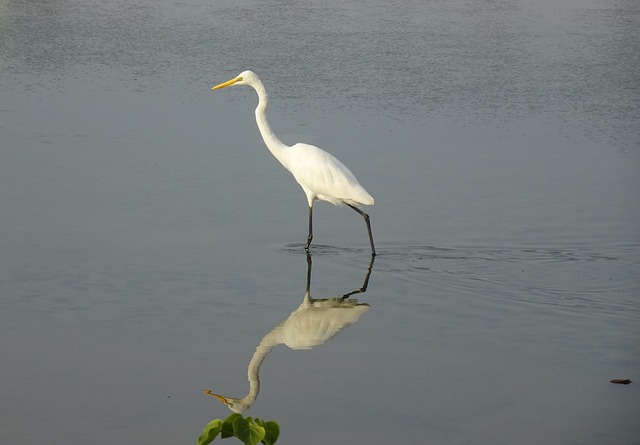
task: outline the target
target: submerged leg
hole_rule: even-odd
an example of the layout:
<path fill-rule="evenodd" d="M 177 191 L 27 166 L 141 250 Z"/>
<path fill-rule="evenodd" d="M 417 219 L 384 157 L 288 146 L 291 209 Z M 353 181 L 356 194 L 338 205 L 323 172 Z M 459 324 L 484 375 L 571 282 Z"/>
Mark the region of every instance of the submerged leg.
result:
<path fill-rule="evenodd" d="M 370 223 L 370 219 L 369 215 L 353 205 L 347 204 L 348 206 L 358 213 L 364 218 L 368 232 L 369 239 L 370 243 L 372 257 L 376 255 L 376 253 L 373 238 Z"/>
<path fill-rule="evenodd" d="M 308 253 L 310 245 L 313 238 L 312 221 L 312 205 L 309 206 L 308 219 L 308 236 L 307 241 L 305 245 L 305 249 Z"/>

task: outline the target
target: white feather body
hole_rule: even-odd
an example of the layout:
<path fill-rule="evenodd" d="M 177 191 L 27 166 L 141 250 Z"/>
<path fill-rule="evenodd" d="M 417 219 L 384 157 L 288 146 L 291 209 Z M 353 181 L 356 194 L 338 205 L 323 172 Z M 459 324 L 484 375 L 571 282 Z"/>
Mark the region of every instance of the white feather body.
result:
<path fill-rule="evenodd" d="M 340 161 L 329 153 L 313 145 L 299 143 L 283 150 L 282 163 L 285 168 L 291 172 L 304 191 L 311 206 L 314 199 L 321 200 L 337 205 L 349 204 L 354 205 L 374 205 L 374 200 L 368 192 L 363 188 L 350 170 Z"/>

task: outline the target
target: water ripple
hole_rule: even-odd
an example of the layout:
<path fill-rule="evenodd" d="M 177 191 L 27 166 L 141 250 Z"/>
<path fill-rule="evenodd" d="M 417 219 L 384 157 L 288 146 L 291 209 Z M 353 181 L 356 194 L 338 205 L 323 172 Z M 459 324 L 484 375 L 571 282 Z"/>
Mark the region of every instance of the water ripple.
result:
<path fill-rule="evenodd" d="M 601 249 L 580 247 L 544 248 L 503 247 L 497 248 L 484 247 L 480 248 L 457 247 L 450 248 L 426 246 L 384 248 L 376 265 L 377 271 L 384 271 L 401 279 L 455 290 L 462 293 L 483 295 L 529 303 L 579 308 L 586 308 L 637 318 L 640 312 L 637 296 L 640 292 L 640 262 L 637 254 L 639 246 L 630 246 Z"/>

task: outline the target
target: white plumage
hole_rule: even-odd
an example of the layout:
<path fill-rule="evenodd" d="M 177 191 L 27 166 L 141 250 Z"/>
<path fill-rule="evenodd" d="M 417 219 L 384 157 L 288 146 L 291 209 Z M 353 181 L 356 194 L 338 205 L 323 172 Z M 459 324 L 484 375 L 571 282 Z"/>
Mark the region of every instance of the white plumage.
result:
<path fill-rule="evenodd" d="M 212 91 L 218 89 L 233 85 L 249 85 L 257 92 L 259 101 L 255 112 L 257 124 L 264 141 L 269 150 L 284 167 L 291 172 L 306 194 L 309 210 L 309 231 L 305 248 L 308 252 L 313 235 L 312 222 L 313 204 L 315 200 L 325 201 L 336 205 L 348 205 L 365 219 L 372 255 L 376 255 L 370 224 L 370 216 L 358 208 L 359 205 L 374 205 L 374 199 L 360 184 L 352 172 L 339 160 L 327 152 L 315 146 L 303 143 L 298 143 L 292 146 L 288 146 L 281 142 L 273 133 L 266 119 L 266 112 L 268 101 L 268 96 L 265 87 L 255 73 L 251 71 L 244 71 L 234 78 L 213 87 Z"/>
<path fill-rule="evenodd" d="M 337 205 L 349 204 L 354 205 L 374 205 L 374 199 L 359 183 L 351 171 L 339 160 L 327 152 L 315 146 L 302 143 L 297 143 L 288 150 L 289 161 L 284 166 L 290 171 L 306 193 L 310 207 L 315 199 L 325 201 Z"/>

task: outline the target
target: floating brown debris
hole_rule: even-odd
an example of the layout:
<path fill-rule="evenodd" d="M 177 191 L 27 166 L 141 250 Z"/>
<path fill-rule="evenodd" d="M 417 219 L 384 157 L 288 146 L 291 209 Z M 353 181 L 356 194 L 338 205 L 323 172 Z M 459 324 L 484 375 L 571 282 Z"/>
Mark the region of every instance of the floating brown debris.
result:
<path fill-rule="evenodd" d="M 610 381 L 611 383 L 628 385 L 629 384 L 632 382 L 630 379 L 611 379 Z"/>

